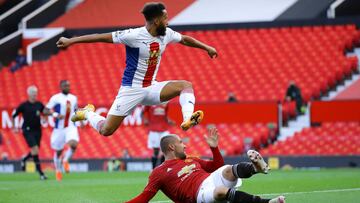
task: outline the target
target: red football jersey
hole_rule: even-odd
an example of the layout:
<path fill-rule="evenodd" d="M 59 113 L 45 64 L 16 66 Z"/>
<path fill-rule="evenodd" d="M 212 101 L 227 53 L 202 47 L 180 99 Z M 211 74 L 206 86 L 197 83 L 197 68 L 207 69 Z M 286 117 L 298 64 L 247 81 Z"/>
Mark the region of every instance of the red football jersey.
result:
<path fill-rule="evenodd" d="M 156 105 L 154 106 L 146 106 L 144 109 L 144 117 L 149 120 L 148 121 L 149 123 L 148 128 L 150 131 L 163 132 L 167 130 L 168 126 L 167 113 L 168 109 L 167 105 Z"/>
<path fill-rule="evenodd" d="M 143 192 L 138 196 L 130 201 L 128 202 L 147 202 L 160 190 L 168 197 L 175 202 L 187 203 L 191 203 L 196 202 L 197 193 L 199 188 L 202 183 L 210 174 L 212 172 L 224 165 L 223 159 L 218 149 L 219 148 L 211 148 L 214 157 L 212 161 L 208 161 L 202 160 L 198 158 L 188 158 L 184 160 L 176 159 L 168 160 L 153 170 L 149 178 L 149 181 Z"/>

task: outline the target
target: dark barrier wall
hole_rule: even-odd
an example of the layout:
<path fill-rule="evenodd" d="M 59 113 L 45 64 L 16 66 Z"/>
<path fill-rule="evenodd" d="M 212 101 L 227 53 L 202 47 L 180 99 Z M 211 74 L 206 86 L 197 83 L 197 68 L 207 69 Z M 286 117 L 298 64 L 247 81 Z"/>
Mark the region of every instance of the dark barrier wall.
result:
<path fill-rule="evenodd" d="M 329 7 L 334 0 L 315 0 L 317 1 L 311 0 L 299 0 L 284 12 L 278 17 L 274 20 L 294 20 L 309 19 L 313 19 L 321 17 L 325 18 L 326 16 L 326 12 Z"/>
<path fill-rule="evenodd" d="M 351 16 L 360 15 L 360 1 L 358 0 L 346 0 L 338 6 L 335 10 L 335 13 L 336 17 L 345 16 Z"/>
<path fill-rule="evenodd" d="M 332 122 L 342 121 L 346 122 L 353 121 L 359 121 L 360 123 L 360 100 L 340 100 L 342 101 L 337 100 L 339 101 L 315 101 L 311 103 L 310 111 L 310 115 L 311 123 Z"/>
<path fill-rule="evenodd" d="M 59 48 L 56 47 L 56 43 L 58 39 L 62 36 L 63 36 L 63 33 L 61 33 L 57 35 L 52 37 L 52 38 L 41 44 L 33 48 L 32 51 L 33 61 L 40 60 L 45 60 L 49 58 L 50 58 L 50 56 L 59 52 Z"/>
<path fill-rule="evenodd" d="M 205 113 L 204 120 L 201 122 L 205 124 L 216 123 L 255 123 L 259 122 L 263 123 L 272 122 L 278 123 L 278 106 L 277 102 L 253 102 L 231 103 L 203 103 L 195 105 L 196 110 L 203 110 Z M 178 123 L 181 123 L 183 118 L 182 117 L 181 108 L 179 104 L 169 104 L 169 117 Z"/>
<path fill-rule="evenodd" d="M 0 46 L 0 62 L 4 65 L 9 65 L 10 62 L 16 57 L 18 49 L 21 47 L 22 43 L 22 33 L 20 32 L 15 37 L 4 43 Z"/>
<path fill-rule="evenodd" d="M 40 5 L 40 1 L 38 0 L 33 0 L 28 3 L 20 8 L 16 11 L 5 18 L 0 22 L 0 39 L 18 30 L 18 25 L 23 17 L 24 17 L 36 9 Z M 18 3 L 21 1 L 17 1 Z M 15 0 L 13 1 L 16 2 Z"/>
<path fill-rule="evenodd" d="M 27 28 L 40 28 L 45 26 L 49 23 L 56 19 L 58 17 L 65 13 L 65 9 L 67 4 L 69 0 L 60 0 L 56 2 L 48 8 L 27 21 Z"/>

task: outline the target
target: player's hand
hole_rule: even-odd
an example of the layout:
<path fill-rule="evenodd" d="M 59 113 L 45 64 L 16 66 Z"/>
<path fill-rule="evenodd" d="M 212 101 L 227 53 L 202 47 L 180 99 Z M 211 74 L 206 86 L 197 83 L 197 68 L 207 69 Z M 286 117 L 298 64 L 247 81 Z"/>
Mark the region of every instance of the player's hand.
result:
<path fill-rule="evenodd" d="M 212 47 L 208 47 L 207 49 L 208 55 L 212 58 L 216 58 L 218 55 L 216 49 Z"/>
<path fill-rule="evenodd" d="M 218 146 L 218 132 L 217 128 L 213 127 L 212 127 L 208 129 L 208 135 L 204 135 L 204 136 L 206 140 L 206 141 L 210 147 L 214 148 Z"/>
<path fill-rule="evenodd" d="M 71 43 L 70 39 L 63 37 L 61 37 L 56 43 L 57 47 L 60 48 L 66 48 L 70 46 L 71 44 Z"/>
<path fill-rule="evenodd" d="M 60 120 L 65 118 L 65 116 L 60 114 L 57 116 L 57 120 L 58 118 Z"/>

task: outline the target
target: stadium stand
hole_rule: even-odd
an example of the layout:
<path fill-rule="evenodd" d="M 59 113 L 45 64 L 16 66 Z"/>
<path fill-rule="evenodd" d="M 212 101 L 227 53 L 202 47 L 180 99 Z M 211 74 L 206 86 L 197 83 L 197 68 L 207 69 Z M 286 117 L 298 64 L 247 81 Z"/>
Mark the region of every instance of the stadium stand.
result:
<path fill-rule="evenodd" d="M 336 122 L 334 123 L 324 123 L 318 127 L 305 128 L 300 132 L 295 134 L 294 136 L 283 141 L 280 141 L 269 147 L 261 150 L 261 153 L 268 156 L 277 155 L 290 155 L 307 156 L 318 155 L 322 156 L 331 155 L 360 155 L 360 122 Z"/>
<path fill-rule="evenodd" d="M 191 80 L 195 88 L 198 102 L 224 102 L 229 91 L 234 92 L 239 101 L 265 101 L 270 100 L 283 101 L 287 85 L 289 80 L 295 80 L 300 87 L 306 102 L 317 98 L 329 89 L 333 87 L 345 77 L 356 71 L 358 62 L 356 57 L 345 57 L 344 51 L 351 48 L 359 37 L 359 32 L 354 25 L 344 25 L 328 26 L 318 26 L 239 30 L 193 31 L 182 32 L 205 42 L 212 42 L 219 52 L 219 58 L 215 60 L 209 60 L 207 55 L 200 51 L 189 51 L 185 46 L 169 46 L 163 60 L 158 76 L 159 80 L 182 79 Z M 83 44 L 77 45 L 54 56 L 47 61 L 34 62 L 32 66 L 26 67 L 13 74 L 4 68 L 0 72 L 1 87 L 0 96 L 0 102 L 3 108 L 13 108 L 21 101 L 26 99 L 24 91 L 29 84 L 36 84 L 39 88 L 39 99 L 44 102 L 48 101 L 51 95 L 58 92 L 58 82 L 62 79 L 66 78 L 70 80 L 73 93 L 78 96 L 80 107 L 90 101 L 96 105 L 110 106 L 121 82 L 121 77 L 125 64 L 125 49 L 111 44 Z M 143 127 L 123 127 L 110 139 L 101 137 L 91 129 L 86 128 L 80 131 L 82 140 L 76 158 L 83 158 L 87 157 L 96 158 L 114 156 L 121 156 L 121 149 L 128 147 L 131 155 L 141 157 L 150 156 L 151 152 L 146 148 L 145 137 L 147 133 Z M 242 142 L 243 137 L 250 136 L 253 140 L 255 149 L 267 144 L 269 134 L 265 124 L 259 129 L 256 124 L 248 127 L 244 124 L 225 124 L 220 126 L 220 132 L 224 138 L 222 139 L 225 152 L 230 155 L 242 153 L 244 146 Z M 10 158 L 17 159 L 23 154 L 26 146 L 21 136 L 13 135 L 10 131 L 4 130 L 4 138 L 8 140 L 6 148 Z M 188 133 L 193 147 L 189 149 L 189 154 L 202 155 L 210 154 L 200 142 L 196 142 L 206 130 L 205 126 L 201 126 Z M 51 158 L 49 146 L 50 129 L 45 129 L 41 157 L 46 158 Z M 294 106 L 285 108 L 285 112 L 291 115 L 295 110 Z M 185 136 L 179 129 L 173 127 L 172 132 Z M 264 153 L 271 154 L 272 146 Z M 240 144 L 235 145 L 227 143 L 235 141 Z M 331 150 L 325 152 L 331 155 Z"/>

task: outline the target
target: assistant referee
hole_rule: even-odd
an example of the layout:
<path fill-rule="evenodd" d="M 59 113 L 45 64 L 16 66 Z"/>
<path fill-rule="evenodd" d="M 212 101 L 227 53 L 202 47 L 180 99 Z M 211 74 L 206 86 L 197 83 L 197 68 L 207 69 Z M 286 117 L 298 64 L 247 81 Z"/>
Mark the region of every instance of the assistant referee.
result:
<path fill-rule="evenodd" d="M 28 158 L 33 158 L 36 166 L 36 169 L 40 176 L 40 180 L 46 180 L 47 178 L 43 172 L 40 165 L 39 156 L 39 150 L 42 132 L 41 131 L 41 114 L 44 110 L 44 106 L 41 102 L 37 101 L 37 95 L 38 91 L 36 86 L 30 86 L 27 88 L 28 100 L 20 104 L 12 116 L 13 128 L 15 128 L 15 124 L 14 119 L 16 117 L 20 114 L 22 114 L 24 121 L 22 127 L 23 134 L 26 141 L 31 150 L 26 156 L 22 158 L 21 164 L 24 171 L 25 169 L 25 163 Z"/>

